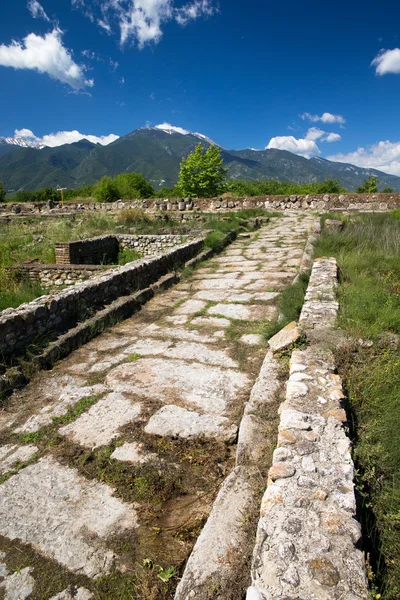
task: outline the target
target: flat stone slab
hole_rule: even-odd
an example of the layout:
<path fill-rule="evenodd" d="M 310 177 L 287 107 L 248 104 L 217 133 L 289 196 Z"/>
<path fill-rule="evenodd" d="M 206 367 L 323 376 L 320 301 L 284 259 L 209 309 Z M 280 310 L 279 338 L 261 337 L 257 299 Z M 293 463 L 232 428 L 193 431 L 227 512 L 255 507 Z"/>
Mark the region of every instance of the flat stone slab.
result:
<path fill-rule="evenodd" d="M 231 424 L 227 418 L 208 414 L 204 415 L 173 405 L 168 405 L 163 407 L 152 416 L 145 428 L 145 431 L 150 434 L 169 437 L 179 437 L 187 439 L 198 437 L 203 437 L 209 439 L 217 439 L 224 442 L 233 443 L 236 438 L 238 429 L 236 425 Z"/>
<path fill-rule="evenodd" d="M 154 454 L 143 454 L 143 445 L 135 442 L 125 442 L 124 444 L 116 448 L 111 455 L 113 459 L 134 464 L 142 464 L 158 456 Z"/>
<path fill-rule="evenodd" d="M 189 360 L 194 360 L 201 363 L 220 366 L 230 368 L 237 368 L 238 366 L 236 362 L 223 350 L 219 350 L 207 347 L 207 346 L 193 342 L 178 342 L 176 345 L 165 352 L 164 356 L 174 358 Z"/>
<path fill-rule="evenodd" d="M 108 573 L 113 566 L 115 555 L 104 543 L 110 536 L 129 531 L 138 526 L 136 511 L 133 507 L 114 497 L 112 488 L 102 483 L 84 478 L 74 469 L 60 465 L 52 456 L 48 456 L 23 469 L 0 486 L 0 534 L 11 540 L 18 539 L 25 543 L 31 544 L 35 550 L 47 557 L 57 561 L 74 573 L 87 575 L 92 578 Z"/>
<path fill-rule="evenodd" d="M 270 319 L 274 316 L 276 311 L 275 307 L 267 306 L 244 306 L 240 304 L 224 304 L 220 303 L 208 309 L 207 313 L 211 315 L 220 315 L 227 318 L 241 320 L 252 320 L 256 321 L 261 320 Z"/>
<path fill-rule="evenodd" d="M 58 594 L 48 600 L 89 600 L 93 598 L 93 594 L 85 588 L 81 587 L 75 590 L 69 589 L 64 590 Z"/>
<path fill-rule="evenodd" d="M 248 386 L 249 380 L 245 374 L 229 369 L 193 363 L 187 363 L 177 360 L 157 358 L 144 358 L 144 359 L 117 367 L 107 375 L 106 381 L 110 388 L 117 392 L 129 392 L 145 398 L 160 400 L 166 404 L 172 404 L 179 401 L 211 414 L 222 415 L 226 409 L 229 402 L 237 400 L 237 394 Z"/>
<path fill-rule="evenodd" d="M 58 433 L 69 438 L 82 446 L 94 449 L 101 446 L 108 445 L 111 441 L 117 437 L 120 427 L 136 419 L 139 415 L 141 411 L 141 405 L 138 403 L 133 403 L 121 393 L 112 392 L 100 400 L 73 422 L 61 428 Z"/>
<path fill-rule="evenodd" d="M 0 584 L 0 591 L 4 590 L 4 600 L 24 600 L 30 596 L 34 588 L 35 582 L 34 578 L 30 574 L 34 570 L 30 567 L 26 567 L 11 574 L 7 570 L 5 566 L 0 563 L 0 576 L 4 576 L 4 580 Z"/>
<path fill-rule="evenodd" d="M 202 326 L 220 328 L 225 328 L 230 327 L 231 323 L 228 319 L 217 317 L 195 317 L 191 322 L 192 325 L 198 326 Z"/>
<path fill-rule="evenodd" d="M 18 463 L 23 463 L 27 461 L 34 456 L 38 449 L 36 446 L 32 445 L 21 446 L 15 445 L 9 445 L 0 447 L 0 473 L 4 473 L 8 471 L 13 469 Z"/>
<path fill-rule="evenodd" d="M 206 306 L 206 302 L 199 300 L 191 299 L 184 302 L 178 307 L 174 309 L 174 314 L 183 315 L 191 315 L 196 313 L 202 310 Z"/>
<path fill-rule="evenodd" d="M 259 334 L 246 334 L 241 336 L 240 341 L 244 344 L 252 346 L 259 345 L 263 343 L 263 336 Z"/>
<path fill-rule="evenodd" d="M 239 293 L 238 290 L 233 290 L 227 289 L 223 291 L 221 290 L 202 290 L 196 293 L 195 296 L 197 298 L 205 299 L 209 301 L 219 302 L 224 301 L 238 302 L 243 303 L 247 303 L 254 299 L 255 294 L 247 292 Z"/>
<path fill-rule="evenodd" d="M 79 385 L 79 380 L 66 374 L 58 383 L 52 382 L 46 382 L 47 388 L 43 395 L 43 399 L 46 400 L 52 397 L 59 397 L 55 402 L 54 400 L 40 409 L 39 413 L 35 414 L 28 418 L 24 425 L 15 429 L 16 433 L 29 433 L 38 431 L 42 427 L 52 423 L 53 417 L 57 417 L 65 415 L 69 409 L 83 399 L 104 392 L 106 389 L 103 384 L 96 384 L 91 386 Z"/>
<path fill-rule="evenodd" d="M 192 341 L 206 344 L 215 342 L 212 336 L 209 336 L 201 334 L 196 330 L 191 330 L 191 329 L 175 327 L 176 328 L 162 327 L 156 324 L 151 324 L 143 330 L 143 335 L 153 337 L 168 337 L 173 340 Z"/>

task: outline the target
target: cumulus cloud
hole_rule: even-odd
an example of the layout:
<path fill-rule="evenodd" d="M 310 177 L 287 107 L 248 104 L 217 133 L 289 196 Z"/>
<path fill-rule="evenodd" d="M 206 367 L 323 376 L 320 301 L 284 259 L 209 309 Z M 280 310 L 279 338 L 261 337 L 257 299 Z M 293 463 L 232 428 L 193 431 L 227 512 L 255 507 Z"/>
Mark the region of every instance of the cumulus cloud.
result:
<path fill-rule="evenodd" d="M 36 0 L 28 0 L 27 6 L 33 18 L 41 18 L 50 23 L 50 19 L 47 15 L 41 4 Z"/>
<path fill-rule="evenodd" d="M 379 54 L 375 57 L 370 66 L 376 66 L 376 74 L 381 76 L 387 74 L 400 74 L 400 48 L 396 48 L 392 50 L 381 50 Z"/>
<path fill-rule="evenodd" d="M 266 149 L 276 148 L 275 149 L 285 150 L 309 159 L 312 155 L 320 154 L 320 150 L 314 140 L 303 138 L 298 139 L 293 136 L 278 136 L 272 138 L 266 147 Z"/>
<path fill-rule="evenodd" d="M 327 112 L 326 112 L 321 115 L 314 115 L 310 113 L 306 112 L 301 115 L 302 120 L 309 120 L 313 122 L 320 122 L 332 124 L 336 123 L 342 125 L 346 122 L 342 115 L 337 115 Z"/>
<path fill-rule="evenodd" d="M 322 130 L 317 127 L 311 127 L 307 132 L 305 139 L 308 140 L 315 141 L 321 138 L 325 135 L 325 131 Z"/>
<path fill-rule="evenodd" d="M 210 0 L 195 0 L 195 1 L 180 8 L 176 9 L 175 19 L 182 26 L 186 25 L 189 21 L 194 20 L 202 16 L 210 16 L 216 11 L 215 7 L 211 4 Z"/>
<path fill-rule="evenodd" d="M 330 143 L 342 140 L 340 134 L 331 132 L 327 134 L 323 141 L 326 141 Z"/>
<path fill-rule="evenodd" d="M 159 129 L 169 133 L 174 132 L 179 133 L 183 135 L 187 135 L 191 132 L 183 128 L 176 126 L 174 126 L 166 122 L 163 123 L 154 126 L 155 129 Z"/>
<path fill-rule="evenodd" d="M 339 162 L 350 163 L 361 167 L 377 169 L 390 174 L 400 176 L 400 142 L 391 142 L 387 140 L 379 142 L 366 148 L 360 147 L 355 151 L 347 154 L 340 153 L 335 155 L 329 156 L 328 159 Z"/>
<path fill-rule="evenodd" d="M 42 137 L 38 137 L 29 129 L 24 128 L 19 130 L 17 128 L 14 133 L 15 137 L 20 137 L 33 140 L 45 146 L 54 147 L 79 141 L 83 139 L 86 139 L 93 143 L 99 143 L 103 145 L 107 145 L 120 137 L 118 135 L 112 134 L 101 136 L 97 136 L 89 134 L 83 134 L 76 130 L 68 131 L 62 131 L 45 135 Z"/>
<path fill-rule="evenodd" d="M 33 33 L 27 35 L 22 42 L 14 41 L 8 46 L 4 44 L 0 44 L 0 65 L 17 69 L 25 69 L 38 71 L 40 73 L 46 73 L 52 78 L 68 85 L 75 90 L 79 90 L 85 87 L 90 87 L 94 84 L 93 79 L 85 79 L 85 66 L 75 63 L 69 50 L 63 46 L 62 39 L 63 32 L 56 27 L 53 31 L 46 34 L 42 37 Z"/>
<path fill-rule="evenodd" d="M 148 43 L 158 43 L 163 35 L 163 25 L 169 21 L 174 20 L 182 26 L 201 17 L 209 17 L 217 11 L 212 0 L 194 0 L 180 7 L 176 7 L 173 0 L 105 0 L 101 3 L 97 0 L 71 0 L 74 6 L 83 10 L 87 15 L 91 15 L 95 5 L 100 5 L 101 16 L 97 20 L 97 24 L 109 34 L 116 25 L 119 30 L 121 47 L 130 42 L 136 42 L 141 49 Z"/>

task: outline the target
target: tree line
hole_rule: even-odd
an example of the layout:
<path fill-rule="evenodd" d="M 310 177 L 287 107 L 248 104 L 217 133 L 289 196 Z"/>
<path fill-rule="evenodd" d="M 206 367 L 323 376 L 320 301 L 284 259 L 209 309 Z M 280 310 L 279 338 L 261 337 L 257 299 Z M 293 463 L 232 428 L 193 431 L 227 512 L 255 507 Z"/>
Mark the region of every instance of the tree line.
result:
<path fill-rule="evenodd" d="M 322 182 L 299 183 L 291 182 L 280 182 L 272 179 L 256 180 L 228 180 L 228 169 L 224 167 L 220 148 L 213 144 L 204 150 L 200 142 L 193 152 L 181 160 L 178 182 L 173 188 L 164 187 L 156 191 L 151 183 L 138 173 L 125 173 L 117 175 L 113 178 L 106 176 L 92 186 L 87 185 L 74 189 L 65 189 L 63 196 L 65 200 L 73 200 L 79 198 L 93 198 L 99 202 L 112 202 L 119 199 L 134 199 L 180 197 L 214 197 L 228 191 L 234 196 L 297 195 L 309 194 L 346 193 L 345 189 L 335 179 L 328 179 Z M 12 199 L 15 202 L 37 202 L 60 201 L 61 197 L 61 191 L 49 187 L 33 191 L 18 191 Z M 356 189 L 356 193 L 374 193 L 378 191 L 378 180 L 376 176 L 371 176 Z M 7 196 L 0 181 L 0 202 L 4 202 Z M 383 192 L 392 193 L 392 188 L 385 188 Z"/>

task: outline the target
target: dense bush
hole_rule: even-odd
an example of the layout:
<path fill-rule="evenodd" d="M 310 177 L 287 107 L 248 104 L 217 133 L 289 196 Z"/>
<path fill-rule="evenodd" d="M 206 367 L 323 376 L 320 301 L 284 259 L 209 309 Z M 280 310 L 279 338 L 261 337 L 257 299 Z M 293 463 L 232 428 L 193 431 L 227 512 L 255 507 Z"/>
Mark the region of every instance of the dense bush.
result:
<path fill-rule="evenodd" d="M 264 179 L 266 180 L 252 181 L 242 180 L 228 181 L 225 188 L 235 196 L 255 196 L 276 195 L 307 194 L 341 193 L 345 191 L 337 181 L 331 179 L 321 182 L 302 183 L 286 182 L 281 182 L 271 179 Z"/>

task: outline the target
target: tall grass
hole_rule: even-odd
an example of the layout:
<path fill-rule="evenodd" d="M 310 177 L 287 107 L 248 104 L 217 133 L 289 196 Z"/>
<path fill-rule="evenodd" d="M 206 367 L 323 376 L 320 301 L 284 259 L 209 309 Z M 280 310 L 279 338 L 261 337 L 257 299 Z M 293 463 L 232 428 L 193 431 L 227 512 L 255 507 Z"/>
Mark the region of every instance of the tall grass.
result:
<path fill-rule="evenodd" d="M 365 545 L 370 555 L 371 597 L 391 600 L 400 599 L 400 352 L 398 335 L 400 331 L 400 210 L 393 213 L 362 215 L 349 222 L 343 231 L 336 233 L 323 232 L 316 250 L 318 256 L 332 255 L 337 258 L 340 271 L 340 304 L 339 325 L 354 339 L 370 339 L 369 344 L 360 346 L 356 341 L 348 352 L 338 354 L 339 369 L 345 382 L 354 432 L 354 455 L 357 467 L 357 485 L 361 499 L 360 510 Z"/>

